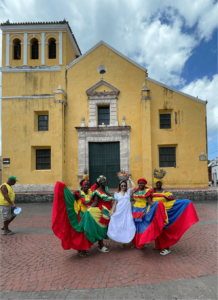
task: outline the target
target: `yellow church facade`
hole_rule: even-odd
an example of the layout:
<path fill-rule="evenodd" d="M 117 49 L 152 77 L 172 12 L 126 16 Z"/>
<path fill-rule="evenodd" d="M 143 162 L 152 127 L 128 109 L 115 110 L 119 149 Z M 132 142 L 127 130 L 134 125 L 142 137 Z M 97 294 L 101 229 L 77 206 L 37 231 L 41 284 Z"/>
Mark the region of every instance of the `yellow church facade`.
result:
<path fill-rule="evenodd" d="M 116 187 L 118 182 L 116 172 L 123 170 L 131 174 L 134 182 L 141 177 L 146 177 L 149 186 L 153 185 L 153 170 L 162 167 L 167 173 L 164 183 L 164 187 L 208 187 L 207 163 L 204 159 L 207 155 L 206 102 L 176 90 L 149 77 L 146 69 L 102 41 L 97 44 L 86 53 L 82 54 L 68 23 L 65 20 L 61 22 L 13 24 L 8 21 L 0 26 L 3 34 L 2 43 L 2 170 L 3 183 L 11 173 L 19 178 L 19 185 L 35 187 L 45 190 L 47 185 L 53 185 L 58 181 L 62 181 L 71 189 L 77 189 L 85 169 L 87 170 L 92 184 L 100 174 L 108 177 L 108 185 L 112 188 Z"/>

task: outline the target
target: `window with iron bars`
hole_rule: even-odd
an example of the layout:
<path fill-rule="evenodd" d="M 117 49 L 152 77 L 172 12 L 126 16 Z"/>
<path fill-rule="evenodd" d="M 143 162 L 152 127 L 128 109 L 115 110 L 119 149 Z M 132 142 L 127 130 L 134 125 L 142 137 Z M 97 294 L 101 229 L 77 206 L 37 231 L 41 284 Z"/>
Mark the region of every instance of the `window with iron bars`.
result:
<path fill-rule="evenodd" d="M 48 131 L 48 115 L 39 115 L 38 118 L 38 131 Z"/>
<path fill-rule="evenodd" d="M 159 147 L 159 167 L 176 167 L 176 147 Z"/>
<path fill-rule="evenodd" d="M 160 114 L 160 129 L 166 129 L 171 128 L 171 114 Z"/>
<path fill-rule="evenodd" d="M 36 152 L 36 170 L 42 170 L 51 169 L 51 149 L 37 149 Z"/>

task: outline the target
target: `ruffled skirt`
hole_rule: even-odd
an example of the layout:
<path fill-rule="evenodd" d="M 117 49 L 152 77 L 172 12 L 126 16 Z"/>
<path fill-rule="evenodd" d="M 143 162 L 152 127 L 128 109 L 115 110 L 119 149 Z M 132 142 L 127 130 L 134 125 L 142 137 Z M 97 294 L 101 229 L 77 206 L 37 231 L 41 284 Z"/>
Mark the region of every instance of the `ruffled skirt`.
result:
<path fill-rule="evenodd" d="M 143 244 L 149 243 L 154 240 L 162 233 L 162 229 L 164 228 L 167 217 L 165 207 L 163 203 L 161 202 L 157 202 L 150 205 L 150 209 L 148 203 L 145 208 L 135 207 L 132 208 L 132 212 L 136 228 L 136 232 L 135 236 L 133 240 L 133 245 L 134 245 L 138 248 L 143 248 Z M 142 214 L 146 213 L 144 216 Z"/>

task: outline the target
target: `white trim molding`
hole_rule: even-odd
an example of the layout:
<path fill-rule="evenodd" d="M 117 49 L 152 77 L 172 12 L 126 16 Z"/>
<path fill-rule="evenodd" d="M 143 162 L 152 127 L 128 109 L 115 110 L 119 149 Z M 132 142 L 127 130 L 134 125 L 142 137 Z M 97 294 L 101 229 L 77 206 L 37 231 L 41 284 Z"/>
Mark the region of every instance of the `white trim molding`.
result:
<path fill-rule="evenodd" d="M 41 35 L 41 43 L 42 41 L 41 50 L 41 65 L 45 65 L 45 32 L 42 32 Z"/>
<path fill-rule="evenodd" d="M 202 100 L 198 98 L 192 96 L 188 94 L 182 92 L 178 90 L 166 85 L 155 80 L 149 77 L 146 77 L 146 80 L 150 81 L 161 86 L 170 90 L 172 90 L 172 91 L 187 97 L 191 99 L 199 102 L 203 104 L 207 104 L 207 101 Z"/>
<path fill-rule="evenodd" d="M 2 100 L 6 100 L 17 99 L 31 99 L 46 98 L 53 98 L 56 96 L 54 95 L 45 94 L 41 95 L 35 95 L 19 96 L 15 96 L 5 97 L 1 97 Z"/>
<path fill-rule="evenodd" d="M 40 34 L 36 33 L 30 33 L 28 36 L 28 40 L 32 35 L 34 39 L 35 37 L 38 41 L 38 43 L 40 38 L 40 42 L 41 41 L 41 37 Z M 37 37 L 36 36 L 40 37 L 39 38 L 39 40 Z"/>
<path fill-rule="evenodd" d="M 53 35 L 51 36 L 56 36 L 57 38 L 58 39 L 59 39 L 58 35 L 55 33 L 49 33 L 45 36 L 45 40 L 46 40 L 48 36 Z"/>
<path fill-rule="evenodd" d="M 17 24 L 19 25 L 11 25 L 5 26 L 7 25 L 1 26 L 0 27 L 1 31 L 2 29 L 3 34 L 6 32 L 13 32 L 13 33 L 17 31 L 17 32 L 21 33 L 25 31 L 29 31 L 28 32 L 33 30 L 40 31 L 48 30 L 57 31 L 55 32 L 62 30 L 66 31 L 71 43 L 72 44 L 77 55 L 81 56 L 81 52 L 79 48 L 76 43 L 75 38 L 71 32 L 69 28 L 68 24 L 48 24 L 28 25 L 30 24 L 24 25 L 26 24 L 22 25 Z"/>
<path fill-rule="evenodd" d="M 26 66 L 27 66 L 27 40 L 28 40 L 27 36 L 27 32 L 25 32 L 24 35 L 24 44 L 23 59 L 23 65 Z"/>
<path fill-rule="evenodd" d="M 23 39 L 23 37 L 19 34 L 14 34 L 10 36 L 10 41 L 14 36 L 18 36 L 21 37 L 22 41 Z M 13 43 L 12 42 L 12 44 L 13 44 Z"/>
<path fill-rule="evenodd" d="M 10 65 L 10 60 L 9 62 L 10 56 L 10 44 L 9 46 L 10 42 L 10 33 L 7 33 L 6 36 L 6 66 L 9 67 Z"/>
<path fill-rule="evenodd" d="M 34 67 L 26 66 L 28 67 L 23 66 L 25 67 L 1 67 L 0 70 L 2 73 L 19 72 L 48 72 L 61 71 L 61 66 L 43 66 Z"/>
<path fill-rule="evenodd" d="M 120 56 L 136 66 L 141 69 L 147 73 L 147 69 L 143 67 L 128 57 L 124 55 L 120 52 L 103 41 L 101 41 L 98 43 L 93 47 L 85 53 L 78 58 L 72 62 L 67 66 L 66 65 L 66 70 L 67 70 L 71 67 L 77 63 L 82 59 L 92 52 L 97 48 L 102 45 L 106 46 L 108 48 Z"/>
<path fill-rule="evenodd" d="M 103 127 L 92 128 L 84 127 L 76 127 L 78 134 L 78 178 L 80 182 L 84 173 L 85 168 L 89 171 L 89 142 L 99 142 L 103 143 L 112 142 L 120 142 L 120 169 L 130 172 L 130 134 L 131 126 L 118 126 L 110 127 L 107 126 Z"/>
<path fill-rule="evenodd" d="M 64 91 L 60 90 L 56 91 L 53 91 L 54 94 L 61 94 L 65 96 L 66 98 L 66 93 Z"/>
<path fill-rule="evenodd" d="M 117 113 L 117 97 L 120 92 L 117 88 L 102 79 L 87 90 L 86 93 L 88 95 L 89 103 L 90 115 L 90 119 L 88 123 L 88 127 L 95 127 L 97 126 L 98 106 L 101 105 L 108 105 L 110 109 L 110 126 L 118 126 Z M 102 85 L 103 85 L 113 90 L 111 91 L 97 92 L 93 90 Z"/>
<path fill-rule="evenodd" d="M 60 31 L 59 34 L 59 65 L 63 65 L 63 60 L 62 45 L 62 31 Z"/>
<path fill-rule="evenodd" d="M 87 95 L 91 95 L 93 94 L 92 92 L 98 87 L 102 85 L 104 85 L 108 87 L 113 90 L 113 93 L 114 91 L 116 95 L 118 95 L 120 91 L 114 86 L 111 84 L 102 79 L 99 81 L 91 87 L 86 91 Z"/>
<path fill-rule="evenodd" d="M 66 107 L 67 103 L 65 101 L 61 100 L 53 100 L 54 103 L 61 103 L 65 105 Z"/>

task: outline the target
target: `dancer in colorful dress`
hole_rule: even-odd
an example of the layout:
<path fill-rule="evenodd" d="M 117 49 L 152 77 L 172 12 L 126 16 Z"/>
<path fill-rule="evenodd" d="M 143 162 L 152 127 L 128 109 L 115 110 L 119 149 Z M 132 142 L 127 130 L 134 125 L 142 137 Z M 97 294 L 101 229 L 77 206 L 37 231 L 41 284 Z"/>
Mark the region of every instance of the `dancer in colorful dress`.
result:
<path fill-rule="evenodd" d="M 162 188 L 163 179 L 167 172 L 162 169 L 158 170 L 154 169 L 154 182 L 156 187 L 151 190 L 152 196 L 152 201 L 156 203 L 161 202 L 163 203 L 166 209 L 168 216 L 168 224 L 164 228 L 161 234 L 157 237 L 155 241 L 155 245 L 156 249 L 163 249 L 160 253 L 162 255 L 166 255 L 170 253 L 169 247 L 177 243 L 182 236 L 186 230 L 199 221 L 196 211 L 191 200 L 182 199 L 178 200 L 174 200 L 174 197 L 172 193 L 168 192 Z"/>
<path fill-rule="evenodd" d="M 122 243 L 122 248 L 124 248 L 127 243 L 131 242 L 135 235 L 136 230 L 132 215 L 132 212 L 130 198 L 131 194 L 135 191 L 136 187 L 130 177 L 128 178 L 132 185 L 132 188 L 127 189 L 127 181 L 125 180 L 120 181 L 118 188 L 118 192 L 114 194 L 115 200 L 112 207 L 111 218 L 108 228 L 108 236 L 112 239 L 118 242 Z"/>
<path fill-rule="evenodd" d="M 162 232 L 164 226 L 167 221 L 167 217 L 166 212 L 164 205 L 160 202 L 152 203 L 150 188 L 146 187 L 147 181 L 143 178 L 138 180 L 139 189 L 138 187 L 133 195 L 135 202 L 134 206 L 132 209 L 132 213 L 136 228 L 136 233 L 134 238 L 132 242 L 134 246 L 138 248 L 143 249 L 143 245 L 152 241 L 156 239 Z"/>
<path fill-rule="evenodd" d="M 86 210 L 88 205 L 91 205 L 91 200 L 92 190 L 97 187 L 96 183 L 90 190 L 89 187 L 90 183 L 86 175 L 84 175 L 84 179 L 81 181 L 82 189 L 75 191 L 73 195 L 71 193 L 64 183 L 60 182 L 56 182 L 54 193 L 55 191 L 55 196 L 53 204 L 52 221 L 52 228 L 54 233 L 62 242 L 62 247 L 66 250 L 71 248 L 77 250 L 81 257 L 85 257 L 89 254 L 88 249 L 91 248 L 92 244 L 85 236 L 84 230 L 78 225 L 80 221 L 82 216 Z"/>
<path fill-rule="evenodd" d="M 91 200 L 93 201 L 90 208 L 85 212 L 80 223 L 81 228 L 84 230 L 86 238 L 93 244 L 98 240 L 99 246 L 98 250 L 102 252 L 109 252 L 107 245 L 103 243 L 103 239 L 108 239 L 107 232 L 108 225 L 110 220 L 111 206 L 112 202 L 114 199 L 106 190 L 106 178 L 102 174 L 97 180 L 100 186 L 93 194 Z"/>
<path fill-rule="evenodd" d="M 97 189 L 97 183 L 90 187 L 90 182 L 88 178 L 88 175 L 83 175 L 83 179 L 80 183 L 81 187 L 81 190 L 77 189 L 79 190 L 74 191 L 73 195 L 76 200 L 76 201 L 74 204 L 74 208 L 78 216 L 78 221 L 80 222 L 84 213 L 91 204 L 91 197 L 94 190 Z"/>

